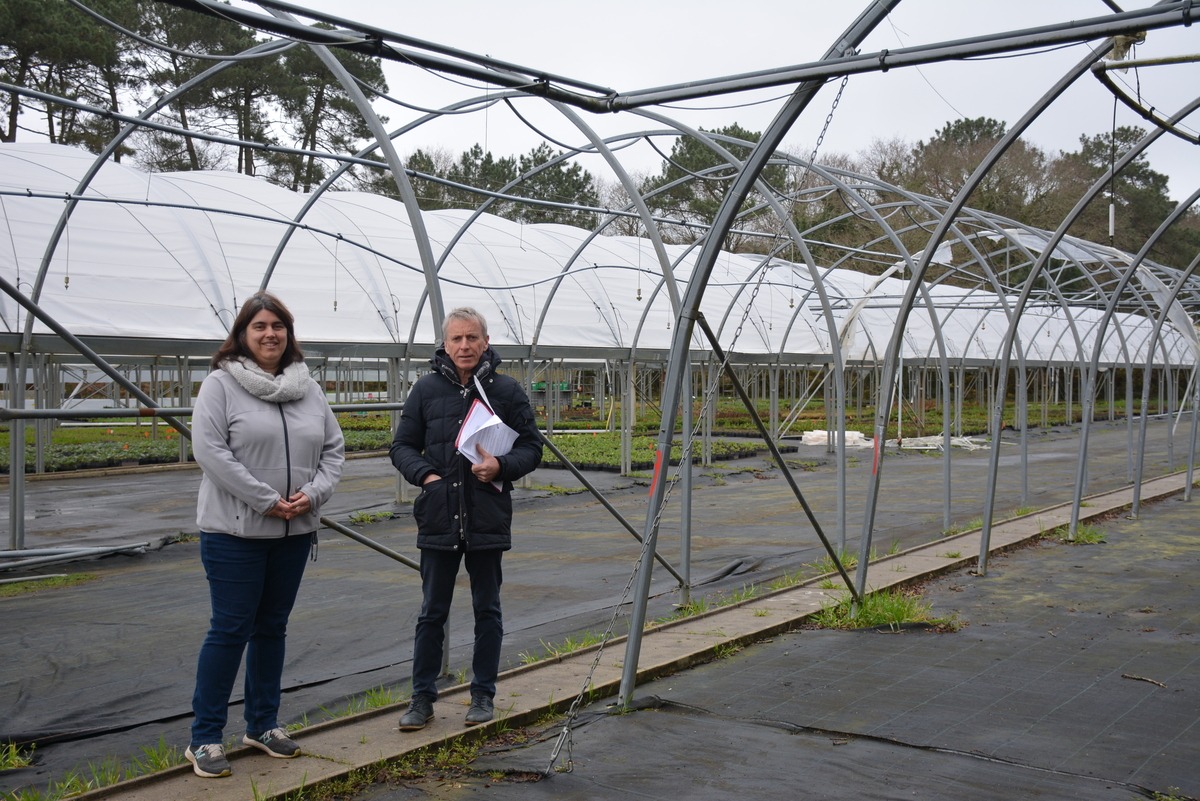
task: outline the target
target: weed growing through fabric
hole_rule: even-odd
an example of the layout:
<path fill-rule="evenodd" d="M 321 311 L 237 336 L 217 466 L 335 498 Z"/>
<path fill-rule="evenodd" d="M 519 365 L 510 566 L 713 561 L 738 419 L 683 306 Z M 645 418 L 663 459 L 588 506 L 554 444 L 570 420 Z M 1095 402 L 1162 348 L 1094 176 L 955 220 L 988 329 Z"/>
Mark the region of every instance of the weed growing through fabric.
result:
<path fill-rule="evenodd" d="M 566 496 L 584 493 L 587 491 L 585 487 L 562 487 L 552 483 L 543 485 L 533 485 L 529 488 L 536 492 L 544 492 L 554 496 Z"/>
<path fill-rule="evenodd" d="M 1053 530 L 1052 535 L 1063 543 L 1072 545 L 1095 544 L 1105 543 L 1106 541 L 1103 530 L 1097 526 L 1087 523 L 1080 523 L 1076 529 L 1075 537 L 1071 540 L 1069 526 L 1061 526 Z"/>
<path fill-rule="evenodd" d="M 847 594 L 835 605 L 821 610 L 812 619 L 818 627 L 844 630 L 885 626 L 897 629 L 903 624 L 912 623 L 928 624 L 941 631 L 956 631 L 960 626 L 955 618 L 938 618 L 931 615 L 931 605 L 917 594 L 893 588 L 865 596 L 855 610 L 852 597 Z"/>
<path fill-rule="evenodd" d="M 0 771 L 12 770 L 19 768 L 27 767 L 32 764 L 32 756 L 33 748 L 31 747 L 28 753 L 24 752 L 13 742 L 7 742 L 0 745 Z"/>
<path fill-rule="evenodd" d="M 733 605 L 750 600 L 757 596 L 757 587 L 752 584 L 748 585 L 744 585 L 738 590 L 732 593 L 718 605 Z"/>
<path fill-rule="evenodd" d="M 716 659 L 725 659 L 730 657 L 742 650 L 742 646 L 732 643 L 719 643 L 714 648 L 714 655 Z"/>
<path fill-rule="evenodd" d="M 654 621 L 658 624 L 670 622 L 677 620 L 695 616 L 702 614 L 708 611 L 709 607 L 709 602 L 707 598 L 703 597 L 694 597 L 685 603 L 678 604 L 675 610 L 672 614 Z"/>
<path fill-rule="evenodd" d="M 593 632 L 585 632 L 577 636 L 572 635 L 567 637 L 562 644 L 558 645 L 539 640 L 542 650 L 541 654 L 526 652 L 519 653 L 518 657 L 523 664 L 533 664 L 548 658 L 560 658 L 566 655 L 599 644 L 603 638 Z"/>
<path fill-rule="evenodd" d="M 161 735 L 158 741 L 154 746 L 141 746 L 140 751 L 140 756 L 133 757 L 130 764 L 125 770 L 126 778 L 131 778 L 136 776 L 159 772 L 179 764 L 185 761 L 183 754 L 177 746 L 168 744 Z"/>
<path fill-rule="evenodd" d="M 0 584 L 0 598 L 21 596 L 36 592 L 72 587 L 95 580 L 98 576 L 88 573 L 68 574 L 70 575 L 49 576 L 44 578 L 6 584 Z"/>
<path fill-rule="evenodd" d="M 826 555 L 820 560 L 807 566 L 813 568 L 820 575 L 837 572 L 837 567 L 833 560 L 830 556 Z M 838 560 L 844 569 L 848 571 L 854 569 L 858 563 L 858 555 L 843 550 L 838 553 Z M 874 559 L 876 555 L 872 552 L 870 559 Z"/>
<path fill-rule="evenodd" d="M 34 788 L 27 788 L 5 796 L 5 801 L 59 801 L 91 791 L 114 785 L 121 781 L 159 772 L 184 762 L 183 754 L 177 746 L 168 745 L 161 736 L 155 746 L 142 746 L 137 754 L 124 764 L 113 756 L 97 762 L 88 762 L 86 769 L 72 768 L 60 779 L 51 781 L 44 791 Z M 0 763 L 0 770 L 25 766 L 20 764 L 9 765 Z M 7 753 L 10 746 L 2 746 L 0 750 L 0 755 Z"/>
<path fill-rule="evenodd" d="M 951 527 L 943 531 L 943 536 L 950 536 L 982 528 L 983 522 L 983 516 L 978 516 L 968 521 L 964 524 L 951 526 Z"/>
<path fill-rule="evenodd" d="M 1182 794 L 1180 788 L 1172 786 L 1167 789 L 1166 793 L 1162 793 L 1157 791 L 1152 791 L 1151 796 L 1152 801 L 1192 801 L 1189 797 Z"/>
<path fill-rule="evenodd" d="M 379 685 L 366 691 L 364 695 L 366 705 L 368 709 L 378 709 L 398 703 L 400 700 L 394 690 L 383 685 Z"/>
<path fill-rule="evenodd" d="M 381 511 L 373 512 L 361 510 L 352 512 L 349 516 L 349 519 L 352 524 L 361 526 L 392 519 L 394 515 L 389 511 Z"/>
<path fill-rule="evenodd" d="M 776 591 L 790 588 L 801 584 L 805 579 L 804 573 L 800 571 L 786 573 L 768 583 L 767 587 L 768 591 Z"/>

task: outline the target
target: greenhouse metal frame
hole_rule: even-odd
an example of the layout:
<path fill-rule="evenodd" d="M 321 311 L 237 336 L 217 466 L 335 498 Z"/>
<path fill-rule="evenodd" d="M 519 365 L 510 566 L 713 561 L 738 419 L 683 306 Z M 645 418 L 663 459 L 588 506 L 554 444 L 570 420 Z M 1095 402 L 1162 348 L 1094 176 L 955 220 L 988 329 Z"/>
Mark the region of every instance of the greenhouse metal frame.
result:
<path fill-rule="evenodd" d="M 365 375 L 383 379 L 394 407 L 436 345 L 447 298 L 485 313 L 493 341 L 528 387 L 545 380 L 546 428 L 553 433 L 556 386 L 564 375 L 590 374 L 598 404 L 620 403 L 625 471 L 637 398 L 653 392 L 663 412 L 657 451 L 668 454 L 681 428 L 685 455 L 710 460 L 715 390 L 731 385 L 756 418 L 752 396 L 770 399 L 761 432 L 853 597 L 866 592 L 874 517 L 886 471 L 887 427 L 907 398 L 933 401 L 942 411 L 943 521 L 949 528 L 954 443 L 972 382 L 989 412 L 991 441 L 978 569 L 986 571 L 1006 398 L 1013 394 L 1022 421 L 1059 393 L 1079 415 L 1079 453 L 1071 534 L 1087 487 L 1088 434 L 1098 396 L 1107 392 L 1109 414 L 1122 386 L 1130 447 L 1129 482 L 1141 486 L 1150 412 L 1189 419 L 1186 445 L 1189 497 L 1195 454 L 1200 253 L 1183 269 L 1151 262 L 1147 253 L 1200 197 L 1192 191 L 1135 254 L 1075 238 L 1066 231 L 1119 172 L 1164 136 L 1187 136 L 1180 123 L 1200 106 L 1200 98 L 1170 113 L 1142 110 L 1154 126 L 1049 232 L 970 207 L 972 194 L 1012 145 L 1074 83 L 1104 70 L 1116 37 L 1191 24 L 1200 2 L 1179 0 L 1057 25 L 867 54 L 858 49 L 900 1 L 871 2 L 818 62 L 624 93 L 281 3 L 260 0 L 255 11 L 205 0 L 168 1 L 269 35 L 245 54 L 231 54 L 133 118 L 12 84 L 0 90 L 116 119 L 122 130 L 99 155 L 51 144 L 0 144 L 0 307 L 10 441 L 10 550 L 23 548 L 25 421 L 33 419 L 37 470 L 52 418 L 74 414 L 62 388 L 70 377 L 95 370 L 150 415 L 158 415 L 185 434 L 191 388 L 245 296 L 263 287 L 280 292 L 301 322 L 302 339 L 338 403 L 352 400 Z M 1085 42 L 1088 54 L 1030 105 L 948 202 L 865 176 L 785 154 L 779 146 L 827 84 L 858 74 Z M 161 121 L 172 99 L 245 60 L 274 58 L 291 47 L 310 47 L 357 106 L 376 139 L 358 153 L 310 153 L 333 165 L 325 182 L 304 195 L 244 175 L 215 172 L 143 173 L 109 160 L 124 139 L 141 129 L 205 138 Z M 624 208 L 590 207 L 522 195 L 529 172 L 498 191 L 465 186 L 480 198 L 472 210 L 422 210 L 411 179 L 444 180 L 410 171 L 396 148 L 412 130 L 499 106 L 538 109 L 561 117 L 579 141 L 534 172 L 580 158 L 602 161 L 630 198 Z M 693 137 L 725 163 L 717 171 L 679 179 L 723 183 L 721 206 L 692 243 L 676 244 L 666 232 L 681 221 L 656 217 L 621 158 L 624 147 Z M 502 88 L 447 105 L 388 131 L 371 96 L 329 52 L 341 47 Z M 820 392 L 838 472 L 838 507 L 826 532 L 777 451 L 798 414 Z M 740 93 L 781 86 L 790 92 L 757 142 L 736 141 L 692 127 L 662 112 L 666 103 Z M 865 398 L 875 409 L 872 474 L 853 578 L 838 559 L 847 542 L 847 409 Z M 643 541 L 621 695 L 630 698 L 655 558 L 688 586 L 657 552 L 658 531 L 671 486 L 660 458 L 644 524 L 629 531 Z M 522 224 L 488 213 L 498 200 L 592 212 L 600 222 L 591 230 L 548 224 Z M 388 168 L 400 200 L 340 188 L 347 169 Z M 821 203 L 841 210 L 808 228 L 797 227 L 794 209 Z M 853 247 L 838 245 L 825 233 L 850 222 L 872 232 Z M 614 114 L 629 123 L 626 132 L 601 135 L 586 113 Z M 747 215 L 766 211 L 778 222 L 770 234 L 739 226 Z M 755 239 L 755 254 L 725 249 L 731 233 Z M 1021 465 L 1028 494 L 1027 425 L 1020 425 Z M 685 532 L 691 470 L 681 467 Z M 784 188 L 762 180 L 768 168 L 788 176 Z M 636 225 L 639 237 L 613 233 L 620 223 Z M 250 148 L 262 144 L 209 136 L 212 140 Z"/>

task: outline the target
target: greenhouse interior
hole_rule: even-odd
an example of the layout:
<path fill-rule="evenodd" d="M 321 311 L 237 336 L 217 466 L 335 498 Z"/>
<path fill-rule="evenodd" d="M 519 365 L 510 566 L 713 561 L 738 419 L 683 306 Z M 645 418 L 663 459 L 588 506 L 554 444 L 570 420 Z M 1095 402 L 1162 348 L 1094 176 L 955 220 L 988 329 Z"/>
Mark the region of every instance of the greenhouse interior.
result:
<path fill-rule="evenodd" d="M 1182 32 L 1200 6 L 1183 0 L 1116 12 L 1100 2 L 1091 17 L 1024 27 L 1007 20 L 989 34 L 888 50 L 875 33 L 904 2 L 868 2 L 821 58 L 797 65 L 625 92 L 413 38 L 290 3 L 193 0 L 135 4 L 155 28 L 69 0 L 64 12 L 161 64 L 202 45 L 169 36 L 186 16 L 229 33 L 186 72 L 105 98 L 42 81 L 0 80 L 11 113 L 73 121 L 78 136 L 8 136 L 0 145 L 0 302 L 10 559 L 25 549 L 27 478 L 50 471 L 54 432 L 64 426 L 145 419 L 156 437 L 177 430 L 167 461 L 190 462 L 186 428 L 195 394 L 242 301 L 261 289 L 278 294 L 294 313 L 307 361 L 336 411 L 385 415 L 394 427 L 410 386 L 429 366 L 448 309 L 473 306 L 488 320 L 490 341 L 530 395 L 549 449 L 574 433 L 567 420 L 620 436 L 620 473 L 634 472 L 633 439 L 648 418 L 659 454 L 681 446 L 684 458 L 655 466 L 654 478 L 712 464 L 720 407 L 742 407 L 770 456 L 807 437 L 823 444 L 841 481 L 836 505 L 811 512 L 798 489 L 797 522 L 807 519 L 856 598 L 867 590 L 875 511 L 903 486 L 887 457 L 910 447 L 940 458 L 944 493 L 928 501 L 949 528 L 952 496 L 966 480 L 986 499 L 979 511 L 986 546 L 1003 447 L 1027 482 L 1040 480 L 1027 448 L 1030 429 L 1069 426 L 1079 453 L 1073 494 L 1076 513 L 1089 491 L 1088 436 L 1098 421 L 1123 426 L 1130 444 L 1125 480 L 1135 486 L 1150 476 L 1147 455 L 1170 449 L 1173 469 L 1195 467 L 1200 305 L 1200 186 L 1183 188 L 1151 223 L 1131 234 L 1115 186 L 1164 147 L 1195 144 L 1196 97 L 1165 109 L 1149 100 L 1160 86 L 1197 86 L 1182 76 L 1197 60 L 1156 46 L 1157 36 Z M 1021 108 L 979 140 L 951 189 L 942 192 L 829 153 L 858 81 L 886 81 L 908 70 L 1036 54 L 1072 46 L 1061 72 L 1022 88 Z M 273 68 L 302 52 L 354 122 L 349 139 L 250 137 L 243 128 L 188 122 L 184 113 L 225 90 L 237 70 Z M 992 199 L 1038 122 L 1085 95 L 1114 115 L 1100 169 L 1075 181 L 1054 208 L 1031 218 Z M 408 144 L 426 131 L 460 125 L 487 113 L 522 129 L 540 158 L 512 160 L 502 182 L 440 162 Z M 764 96 L 774 105 L 761 132 L 703 127 L 686 104 Z M 640 532 L 644 547 L 630 628 L 639 628 L 670 482 L 654 480 Z M 382 63 L 445 87 L 445 101 L 428 109 L 376 84 Z M 962 448 L 991 448 L 988 471 L 961 478 L 953 466 Z M 866 457 L 875 463 L 865 494 L 846 491 L 846 464 Z M 599 175 L 604 189 L 564 198 L 557 178 Z M 661 157 L 662 175 L 653 181 L 626 162 L 646 150 Z M 848 544 L 863 557 L 847 570 L 839 562 Z M 799 129 L 802 154 L 782 146 Z M 410 493 L 397 477 L 396 502 Z M 277 106 L 263 124 L 281 125 Z"/>

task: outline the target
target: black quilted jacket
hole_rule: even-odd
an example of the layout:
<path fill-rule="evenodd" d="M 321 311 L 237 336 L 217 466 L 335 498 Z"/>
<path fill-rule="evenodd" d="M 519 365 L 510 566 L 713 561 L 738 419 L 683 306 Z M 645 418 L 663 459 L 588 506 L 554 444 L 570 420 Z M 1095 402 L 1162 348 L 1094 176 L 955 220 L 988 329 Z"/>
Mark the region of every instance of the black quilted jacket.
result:
<path fill-rule="evenodd" d="M 418 527 L 418 547 L 442 550 L 511 548 L 512 482 L 536 469 L 542 458 L 542 441 L 528 397 L 515 379 L 495 372 L 502 360 L 490 346 L 485 352 L 475 372 L 495 413 L 520 435 L 509 453 L 499 457 L 502 491 L 476 479 L 470 471 L 470 462 L 455 449 L 455 440 L 466 413 L 479 394 L 473 380 L 466 386 L 460 385 L 454 364 L 440 347 L 431 361 L 433 371 L 421 377 L 409 392 L 390 450 L 390 459 L 406 480 L 422 489 L 412 508 Z M 423 486 L 423 478 L 434 471 L 443 479 Z"/>

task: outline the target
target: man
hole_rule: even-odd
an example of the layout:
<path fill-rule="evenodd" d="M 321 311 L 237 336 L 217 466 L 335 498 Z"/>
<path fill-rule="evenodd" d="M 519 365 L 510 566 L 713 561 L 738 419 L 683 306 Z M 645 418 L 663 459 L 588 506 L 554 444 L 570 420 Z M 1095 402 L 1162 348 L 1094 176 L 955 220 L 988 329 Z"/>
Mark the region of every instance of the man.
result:
<path fill-rule="evenodd" d="M 408 711 L 400 718 L 400 731 L 421 730 L 433 716 L 433 705 L 438 695 L 436 680 L 441 670 L 444 634 L 460 562 L 465 562 L 470 581 L 475 624 L 470 707 L 465 720 L 468 727 L 492 720 L 503 631 L 499 591 L 502 582 L 501 555 L 511 547 L 512 482 L 536 469 L 542 458 L 541 438 L 529 400 L 517 381 L 496 372 L 501 360 L 489 344 L 485 319 L 472 308 L 451 310 L 443 322 L 443 343 L 431 361 L 434 371 L 421 377 L 410 390 L 390 451 L 392 462 L 406 480 L 422 489 L 412 508 L 417 525 L 423 600 L 416 627 L 412 674 L 412 697 Z M 480 447 L 480 461 L 474 465 L 456 449 L 456 437 L 472 403 L 478 398 L 518 434 L 510 452 L 496 457 Z"/>

